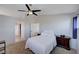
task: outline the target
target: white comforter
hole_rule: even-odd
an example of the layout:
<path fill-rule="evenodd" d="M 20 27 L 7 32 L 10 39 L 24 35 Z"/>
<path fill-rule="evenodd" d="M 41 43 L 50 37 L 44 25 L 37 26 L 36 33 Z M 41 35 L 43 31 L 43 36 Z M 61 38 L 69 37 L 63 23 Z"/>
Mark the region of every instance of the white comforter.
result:
<path fill-rule="evenodd" d="M 52 50 L 56 45 L 56 41 L 55 36 L 49 37 L 51 36 L 42 35 L 40 36 L 36 36 L 28 39 L 26 43 L 26 47 L 24 48 L 30 48 L 34 53 L 39 54 L 46 54 L 51 52 Z"/>

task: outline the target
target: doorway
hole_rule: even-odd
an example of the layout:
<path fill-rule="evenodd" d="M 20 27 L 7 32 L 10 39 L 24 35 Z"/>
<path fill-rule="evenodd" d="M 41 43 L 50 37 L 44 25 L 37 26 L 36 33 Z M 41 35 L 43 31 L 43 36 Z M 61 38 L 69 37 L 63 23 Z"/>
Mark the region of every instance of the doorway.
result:
<path fill-rule="evenodd" d="M 15 34 L 16 40 L 15 41 L 17 42 L 23 40 L 25 40 L 25 23 L 22 21 L 18 22 L 17 22 L 15 26 Z"/>
<path fill-rule="evenodd" d="M 16 41 L 15 39 L 16 42 L 21 40 L 21 24 L 17 23 L 15 27 L 15 31 Z"/>

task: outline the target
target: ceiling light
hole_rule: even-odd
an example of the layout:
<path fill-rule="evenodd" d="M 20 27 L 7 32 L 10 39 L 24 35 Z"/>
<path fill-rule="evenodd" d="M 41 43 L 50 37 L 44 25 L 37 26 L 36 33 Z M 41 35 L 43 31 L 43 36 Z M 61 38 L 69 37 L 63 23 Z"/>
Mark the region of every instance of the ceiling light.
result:
<path fill-rule="evenodd" d="M 30 14 L 33 14 L 32 11 L 27 12 Z"/>

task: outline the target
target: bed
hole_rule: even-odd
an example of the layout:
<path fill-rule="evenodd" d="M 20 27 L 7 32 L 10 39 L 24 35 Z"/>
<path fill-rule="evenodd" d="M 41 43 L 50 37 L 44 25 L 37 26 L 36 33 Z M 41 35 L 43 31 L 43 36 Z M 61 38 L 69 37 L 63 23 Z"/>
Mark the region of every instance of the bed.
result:
<path fill-rule="evenodd" d="M 37 36 L 29 38 L 28 39 L 26 43 L 25 49 L 29 48 L 29 49 L 33 51 L 31 52 L 34 52 L 36 54 L 48 54 L 49 53 L 55 48 L 56 44 L 56 38 L 54 34 L 54 32 L 50 31 L 45 31 L 39 36 Z"/>

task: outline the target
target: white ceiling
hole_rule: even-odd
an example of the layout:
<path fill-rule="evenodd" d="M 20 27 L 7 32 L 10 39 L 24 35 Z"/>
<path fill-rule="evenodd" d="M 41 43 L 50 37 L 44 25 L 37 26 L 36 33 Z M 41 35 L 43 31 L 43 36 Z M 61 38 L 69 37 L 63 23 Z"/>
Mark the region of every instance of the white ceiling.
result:
<path fill-rule="evenodd" d="M 69 13 L 67 14 L 75 12 L 79 9 L 79 5 L 77 4 L 31 4 L 33 5 L 29 7 L 32 9 L 41 9 L 42 11 L 41 12 L 37 12 L 38 15 L 53 15 L 61 14 L 65 14 Z M 27 9 L 24 4 L 0 4 L 0 14 L 11 16 L 17 17 L 21 17 L 25 16 L 25 13 L 24 12 L 20 12 L 16 10 L 22 9 L 23 10 L 27 10 Z"/>

